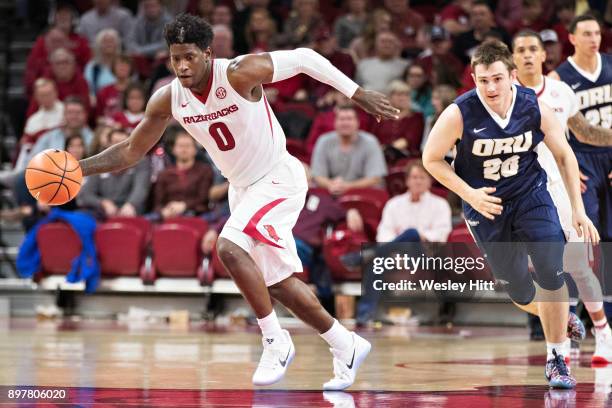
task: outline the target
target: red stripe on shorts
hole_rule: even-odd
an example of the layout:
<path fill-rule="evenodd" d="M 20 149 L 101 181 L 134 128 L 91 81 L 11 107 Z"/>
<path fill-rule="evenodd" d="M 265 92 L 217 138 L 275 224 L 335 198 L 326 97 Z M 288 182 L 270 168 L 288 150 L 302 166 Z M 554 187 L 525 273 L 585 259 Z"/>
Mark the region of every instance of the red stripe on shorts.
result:
<path fill-rule="evenodd" d="M 257 228 L 257 225 L 262 218 L 266 214 L 275 207 L 282 202 L 286 200 L 286 198 L 281 198 L 273 201 L 267 204 L 258 210 L 249 221 L 243 231 L 245 233 L 251 237 L 261 242 L 269 245 L 274 247 L 284 249 L 283 247 L 265 237 Z"/>

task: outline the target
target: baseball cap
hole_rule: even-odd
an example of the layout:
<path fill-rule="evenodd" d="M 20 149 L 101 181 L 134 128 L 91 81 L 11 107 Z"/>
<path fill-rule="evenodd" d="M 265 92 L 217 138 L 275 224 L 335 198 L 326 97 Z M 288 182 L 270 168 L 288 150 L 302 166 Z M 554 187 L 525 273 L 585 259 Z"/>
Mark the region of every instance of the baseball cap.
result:
<path fill-rule="evenodd" d="M 559 41 L 557 33 L 554 30 L 550 29 L 545 29 L 540 32 L 540 36 L 541 38 L 544 43 L 549 42 L 557 42 Z"/>
<path fill-rule="evenodd" d="M 450 36 L 447 30 L 440 26 L 433 26 L 431 29 L 431 40 L 434 41 L 446 40 L 450 39 Z"/>

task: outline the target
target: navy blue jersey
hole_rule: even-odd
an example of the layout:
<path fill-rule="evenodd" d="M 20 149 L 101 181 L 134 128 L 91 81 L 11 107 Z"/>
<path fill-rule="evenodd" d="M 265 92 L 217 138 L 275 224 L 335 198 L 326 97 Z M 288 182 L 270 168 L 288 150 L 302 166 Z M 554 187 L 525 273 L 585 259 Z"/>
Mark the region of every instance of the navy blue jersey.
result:
<path fill-rule="evenodd" d="M 541 119 L 537 97 L 533 90 L 516 85 L 516 97 L 508 124 L 504 129 L 493 119 L 479 98 L 475 88 L 454 100 L 461 112 L 463 120 L 463 132 L 461 141 L 457 145 L 457 152 L 454 164 L 455 172 L 473 188 L 496 187 L 494 195 L 505 200 L 515 198 L 546 181 L 546 175 L 538 163 L 537 154 L 533 149 L 543 140 L 544 134 L 540 129 Z"/>
<path fill-rule="evenodd" d="M 563 81 L 569 85 L 575 92 L 579 100 L 580 105 L 580 110 L 591 125 L 600 126 L 606 128 L 612 128 L 612 55 L 601 53 L 601 71 L 595 83 L 581 74 L 568 60 L 563 63 L 555 70 Z M 574 151 L 583 152 L 597 152 L 612 151 L 612 147 L 599 147 L 579 142 L 570 130 L 569 135 L 569 142 Z"/>

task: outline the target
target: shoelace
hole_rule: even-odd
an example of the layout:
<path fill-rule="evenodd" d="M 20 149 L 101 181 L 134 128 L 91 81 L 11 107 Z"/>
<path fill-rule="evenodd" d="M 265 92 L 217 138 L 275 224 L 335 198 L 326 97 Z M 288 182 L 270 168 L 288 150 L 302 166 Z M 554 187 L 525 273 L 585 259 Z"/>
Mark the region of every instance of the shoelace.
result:
<path fill-rule="evenodd" d="M 562 355 L 557 354 L 556 350 L 554 349 L 553 348 L 554 362 L 554 366 L 556 369 L 559 375 L 566 376 L 570 375 L 569 374 L 565 361 Z"/>

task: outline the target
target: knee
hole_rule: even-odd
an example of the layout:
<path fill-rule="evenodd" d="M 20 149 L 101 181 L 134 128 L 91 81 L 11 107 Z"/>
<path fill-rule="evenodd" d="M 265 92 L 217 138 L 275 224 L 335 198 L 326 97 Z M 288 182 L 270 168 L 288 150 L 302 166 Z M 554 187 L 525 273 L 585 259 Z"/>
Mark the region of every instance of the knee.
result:
<path fill-rule="evenodd" d="M 216 243 L 217 254 L 222 263 L 227 267 L 233 264 L 236 260 L 236 253 L 239 247 L 227 239 L 220 236 Z"/>

